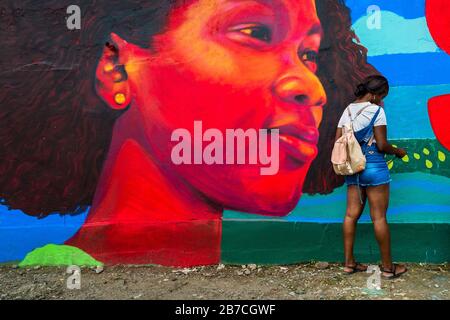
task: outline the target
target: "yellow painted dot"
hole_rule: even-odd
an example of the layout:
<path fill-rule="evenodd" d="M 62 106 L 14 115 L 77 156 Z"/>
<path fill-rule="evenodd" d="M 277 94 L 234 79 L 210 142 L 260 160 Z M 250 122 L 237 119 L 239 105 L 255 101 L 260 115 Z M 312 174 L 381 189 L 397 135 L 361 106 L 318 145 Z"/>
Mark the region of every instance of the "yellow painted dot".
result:
<path fill-rule="evenodd" d="M 393 161 L 390 161 L 388 164 L 388 169 L 391 170 L 392 169 L 394 164 Z"/>
<path fill-rule="evenodd" d="M 444 162 L 446 160 L 446 156 L 442 151 L 438 151 L 438 159 L 442 162 Z"/>
<path fill-rule="evenodd" d="M 395 148 L 397 148 L 397 145 L 393 144 L 392 146 Z"/>
<path fill-rule="evenodd" d="M 423 152 L 425 155 L 429 155 L 430 153 L 430 152 L 427 148 L 423 148 Z"/>
<path fill-rule="evenodd" d="M 406 156 L 402 158 L 402 161 L 405 162 L 409 162 L 409 156 L 408 155 L 404 155 Z"/>
<path fill-rule="evenodd" d="M 425 164 L 428 169 L 431 169 L 433 167 L 433 163 L 429 160 L 427 160 L 426 159 Z"/>
<path fill-rule="evenodd" d="M 416 160 L 419 160 L 420 158 L 420 154 L 416 153 L 413 154 L 413 155 Z"/>

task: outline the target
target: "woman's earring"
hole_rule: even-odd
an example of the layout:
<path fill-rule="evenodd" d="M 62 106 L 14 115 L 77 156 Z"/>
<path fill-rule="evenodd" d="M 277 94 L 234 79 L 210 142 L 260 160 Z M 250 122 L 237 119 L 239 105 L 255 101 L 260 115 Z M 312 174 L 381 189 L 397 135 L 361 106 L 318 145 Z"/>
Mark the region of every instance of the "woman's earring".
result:
<path fill-rule="evenodd" d="M 115 103 L 119 105 L 123 105 L 125 103 L 126 99 L 126 98 L 125 94 L 121 93 L 116 93 L 114 97 L 114 99 Z"/>

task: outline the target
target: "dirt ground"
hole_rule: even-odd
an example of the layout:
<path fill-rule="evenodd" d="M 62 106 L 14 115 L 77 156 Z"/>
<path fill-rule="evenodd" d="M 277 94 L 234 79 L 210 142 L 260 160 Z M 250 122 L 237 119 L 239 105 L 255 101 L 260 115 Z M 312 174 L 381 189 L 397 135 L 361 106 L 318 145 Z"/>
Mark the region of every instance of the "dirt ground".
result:
<path fill-rule="evenodd" d="M 381 280 L 381 290 L 367 289 L 367 280 L 371 275 L 367 273 L 359 273 L 345 276 L 340 265 L 324 263 L 309 263 L 305 264 L 282 266 L 258 266 L 254 265 L 238 266 L 221 265 L 186 269 L 178 269 L 155 266 L 119 266 L 100 268 L 81 268 L 81 289 L 67 289 L 67 279 L 70 275 L 66 273 L 66 267 L 35 267 L 26 269 L 15 266 L 0 266 L 0 300 L 11 299 L 180 299 L 251 299 L 386 299 L 413 299 L 450 300 L 450 264 L 436 265 L 408 264 L 408 273 L 394 280 Z"/>

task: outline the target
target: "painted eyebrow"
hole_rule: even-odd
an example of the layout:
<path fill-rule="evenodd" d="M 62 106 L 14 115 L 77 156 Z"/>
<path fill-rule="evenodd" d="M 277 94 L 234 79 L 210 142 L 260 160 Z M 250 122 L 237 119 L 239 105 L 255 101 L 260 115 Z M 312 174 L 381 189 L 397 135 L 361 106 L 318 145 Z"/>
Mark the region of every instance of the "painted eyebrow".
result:
<path fill-rule="evenodd" d="M 315 21 L 312 27 L 311 27 L 307 33 L 308 36 L 318 34 L 321 38 L 322 40 L 324 37 L 324 32 L 321 24 L 318 20 L 316 23 Z M 261 4 L 265 6 L 272 3 L 270 2 L 274 0 L 227 0 L 230 2 L 253 2 Z M 287 11 L 287 8 L 283 6 Z"/>
<path fill-rule="evenodd" d="M 273 0 L 228 0 L 224 2 L 237 3 L 246 3 L 244 2 L 259 4 L 265 6 L 269 6 L 270 8 Z"/>

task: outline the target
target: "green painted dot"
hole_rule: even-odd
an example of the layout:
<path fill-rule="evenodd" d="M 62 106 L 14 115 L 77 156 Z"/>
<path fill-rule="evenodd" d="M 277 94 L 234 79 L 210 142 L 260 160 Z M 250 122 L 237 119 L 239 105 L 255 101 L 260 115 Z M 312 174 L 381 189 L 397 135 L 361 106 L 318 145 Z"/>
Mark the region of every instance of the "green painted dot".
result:
<path fill-rule="evenodd" d="M 438 151 L 438 159 L 442 162 L 444 162 L 446 160 L 446 156 L 442 151 Z"/>
<path fill-rule="evenodd" d="M 416 160 L 419 160 L 420 158 L 420 154 L 416 153 L 413 154 L 413 155 Z"/>
<path fill-rule="evenodd" d="M 433 167 L 433 163 L 429 160 L 427 160 L 426 159 L 425 164 L 428 169 L 431 169 Z"/>
<path fill-rule="evenodd" d="M 423 148 L 423 152 L 425 155 L 429 155 L 430 153 L 429 149 L 425 148 Z"/>
<path fill-rule="evenodd" d="M 401 159 L 403 160 L 401 161 L 405 162 L 409 162 L 409 156 L 407 155 Z"/>

